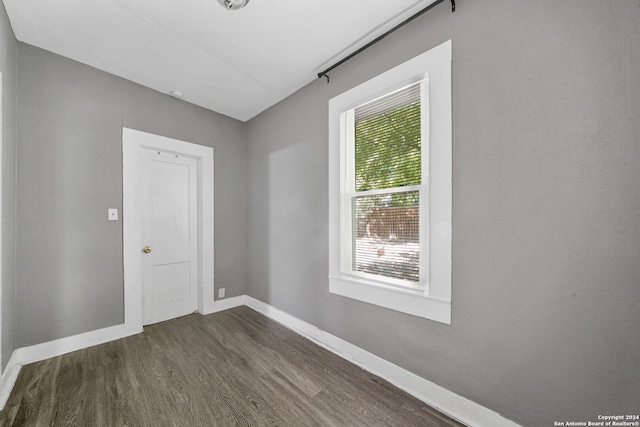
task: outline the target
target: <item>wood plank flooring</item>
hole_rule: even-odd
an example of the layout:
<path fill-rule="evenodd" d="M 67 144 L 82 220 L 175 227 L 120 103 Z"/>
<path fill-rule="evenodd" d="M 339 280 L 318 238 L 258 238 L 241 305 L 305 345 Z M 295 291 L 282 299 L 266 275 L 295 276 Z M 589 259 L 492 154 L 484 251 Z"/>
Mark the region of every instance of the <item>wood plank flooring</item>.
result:
<path fill-rule="evenodd" d="M 0 426 L 299 426 L 457 426 L 461 425 L 379 378 L 342 359 L 245 306 L 207 316 L 196 314 L 146 327 L 141 334 L 24 366 L 6 406 L 0 413 Z"/>

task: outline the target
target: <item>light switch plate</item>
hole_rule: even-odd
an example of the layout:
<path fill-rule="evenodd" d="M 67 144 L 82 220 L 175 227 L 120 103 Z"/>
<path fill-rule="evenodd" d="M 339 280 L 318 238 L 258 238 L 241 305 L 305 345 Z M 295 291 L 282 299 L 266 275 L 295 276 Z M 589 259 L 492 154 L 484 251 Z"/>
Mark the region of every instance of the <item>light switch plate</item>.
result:
<path fill-rule="evenodd" d="M 109 208 L 108 211 L 108 219 L 111 221 L 117 221 L 118 219 L 118 209 L 116 208 Z"/>

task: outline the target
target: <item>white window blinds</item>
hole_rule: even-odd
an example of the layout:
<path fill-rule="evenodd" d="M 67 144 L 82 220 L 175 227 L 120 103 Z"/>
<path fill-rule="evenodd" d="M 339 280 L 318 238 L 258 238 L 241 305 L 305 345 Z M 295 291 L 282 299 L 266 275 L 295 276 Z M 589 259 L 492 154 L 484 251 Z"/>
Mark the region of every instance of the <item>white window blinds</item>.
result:
<path fill-rule="evenodd" d="M 354 134 L 347 137 L 352 144 L 353 155 L 348 176 L 352 177 L 349 211 L 352 218 L 350 240 L 349 266 L 352 271 L 370 274 L 417 284 L 420 280 L 420 197 L 423 181 L 423 130 L 425 112 L 423 102 L 426 83 L 421 81 L 359 106 L 346 116 L 348 120 L 353 120 L 353 125 L 347 123 L 347 131 Z"/>

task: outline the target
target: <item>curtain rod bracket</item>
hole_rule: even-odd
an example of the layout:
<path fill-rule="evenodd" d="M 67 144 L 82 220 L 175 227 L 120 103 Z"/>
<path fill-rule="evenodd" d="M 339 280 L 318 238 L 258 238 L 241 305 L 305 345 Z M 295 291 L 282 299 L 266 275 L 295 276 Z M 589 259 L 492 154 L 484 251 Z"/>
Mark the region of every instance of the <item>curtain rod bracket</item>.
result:
<path fill-rule="evenodd" d="M 330 79 L 328 74 L 325 73 L 327 72 L 320 72 L 322 73 L 318 73 L 318 78 L 325 77 L 326 77 L 327 81 L 327 85 L 330 81 Z"/>

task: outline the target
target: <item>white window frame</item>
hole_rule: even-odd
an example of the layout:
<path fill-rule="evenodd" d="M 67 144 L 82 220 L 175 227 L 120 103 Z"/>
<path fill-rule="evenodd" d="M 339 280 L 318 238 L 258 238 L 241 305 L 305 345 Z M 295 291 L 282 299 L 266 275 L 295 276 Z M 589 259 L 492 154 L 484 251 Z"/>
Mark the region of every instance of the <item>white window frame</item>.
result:
<path fill-rule="evenodd" d="M 329 100 L 329 291 L 335 294 L 447 324 L 451 323 L 452 158 L 451 60 L 452 56 L 452 42 L 450 40 L 386 72 Z M 341 134 L 341 121 L 349 110 L 423 79 L 427 82 L 426 86 L 428 109 L 428 134 L 422 138 L 428 149 L 423 149 L 423 183 L 427 187 L 421 190 L 420 205 L 428 208 L 428 212 L 421 214 L 420 238 L 421 242 L 421 259 L 424 254 L 428 261 L 421 260 L 421 280 L 417 285 L 409 286 L 391 278 L 353 272 L 341 254 L 350 244 L 345 245 L 343 237 L 351 228 L 351 218 L 345 205 L 349 188 L 346 163 L 348 159 L 352 160 L 345 139 Z M 429 223 L 425 231 L 422 221 Z"/>

